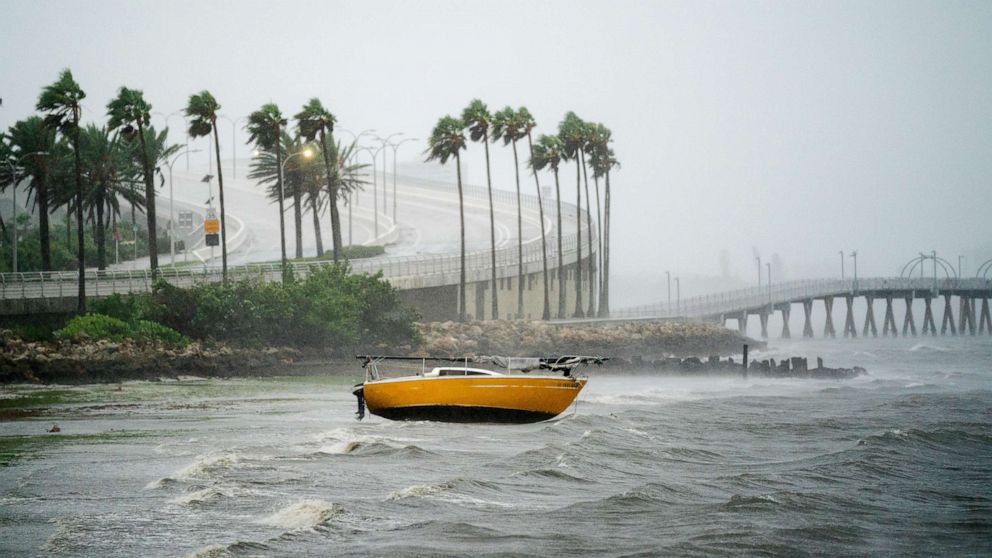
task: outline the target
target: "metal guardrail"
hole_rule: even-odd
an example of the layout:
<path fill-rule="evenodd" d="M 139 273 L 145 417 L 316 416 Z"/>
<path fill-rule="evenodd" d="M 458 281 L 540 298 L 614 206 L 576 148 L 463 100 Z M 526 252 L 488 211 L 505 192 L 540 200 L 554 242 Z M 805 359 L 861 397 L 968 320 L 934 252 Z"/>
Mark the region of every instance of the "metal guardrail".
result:
<path fill-rule="evenodd" d="M 612 310 L 611 318 L 699 318 L 736 313 L 789 302 L 833 296 L 853 295 L 857 296 L 870 295 L 886 291 L 929 291 L 935 296 L 945 291 L 984 291 L 992 295 L 992 280 L 980 278 L 953 279 L 913 278 L 871 278 L 855 280 L 841 280 L 837 279 L 792 281 L 775 284 L 770 287 L 756 287 L 687 298 L 674 304 L 659 303 Z"/>

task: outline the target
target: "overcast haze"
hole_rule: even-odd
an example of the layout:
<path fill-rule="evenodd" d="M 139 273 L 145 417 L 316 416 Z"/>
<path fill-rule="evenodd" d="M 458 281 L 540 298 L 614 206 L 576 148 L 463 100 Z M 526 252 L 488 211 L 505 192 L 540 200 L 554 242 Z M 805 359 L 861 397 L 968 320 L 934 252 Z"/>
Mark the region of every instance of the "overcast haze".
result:
<path fill-rule="evenodd" d="M 291 116 L 309 97 L 318 96 L 345 127 L 425 137 L 441 115 L 459 113 L 476 96 L 496 110 L 508 104 L 529 106 L 538 121 L 538 133 L 553 133 L 566 110 L 611 127 L 622 168 L 614 175 L 614 271 L 621 276 L 663 277 L 666 268 L 684 276 L 720 274 L 720 250 L 728 250 L 732 272 L 745 281 L 755 281 L 754 250 L 766 258 L 778 253 L 790 277 L 838 275 L 838 250 L 859 249 L 859 274 L 892 276 L 913 253 L 933 249 L 955 263 L 959 254 L 968 255 L 967 269 L 992 256 L 992 132 L 992 2 L 198 2 L 174 1 L 61 2 L 4 0 L 0 25 L 1 127 L 32 114 L 40 90 L 68 66 L 88 95 L 84 119 L 104 123 L 105 105 L 120 85 L 142 89 L 156 111 L 171 113 L 184 107 L 189 94 L 209 88 L 229 116 L 240 117 L 272 100 Z M 513 189 L 511 151 L 493 148 L 494 177 L 499 188 Z M 485 183 L 481 149 L 469 146 L 469 180 Z M 565 200 L 574 200 L 574 166 L 562 174 Z M 423 142 L 401 151 L 401 160 L 422 159 Z M 244 133 L 238 130 L 239 157 L 247 154 Z M 221 146 L 229 158 L 230 125 Z"/>

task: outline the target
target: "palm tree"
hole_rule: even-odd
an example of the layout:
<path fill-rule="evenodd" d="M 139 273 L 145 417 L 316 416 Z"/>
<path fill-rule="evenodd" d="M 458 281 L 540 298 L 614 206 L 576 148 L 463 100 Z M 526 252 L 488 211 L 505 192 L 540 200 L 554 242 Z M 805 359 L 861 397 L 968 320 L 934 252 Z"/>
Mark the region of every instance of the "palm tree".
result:
<path fill-rule="evenodd" d="M 267 185 L 269 200 L 278 201 L 281 192 L 284 204 L 288 201 L 294 212 L 296 247 L 295 258 L 303 258 L 302 246 L 303 176 L 299 170 L 304 162 L 297 159 L 302 158 L 309 158 L 304 151 L 313 152 L 307 143 L 300 138 L 291 137 L 283 128 L 280 134 L 280 152 L 287 155 L 278 164 L 274 148 L 261 148 L 251 164 L 251 170 L 248 177 L 259 180 L 260 184 Z M 281 174 L 280 169 L 285 162 L 285 172 Z M 283 181 L 280 189 L 278 182 L 281 175 Z M 307 160 L 307 169 L 312 165 L 312 161 Z"/>
<path fill-rule="evenodd" d="M 298 121 L 298 133 L 308 141 L 318 139 L 324 159 L 332 233 L 333 262 L 338 262 L 342 244 L 340 221 L 337 206 L 339 194 L 332 178 L 334 165 L 332 161 L 334 144 L 333 135 L 330 142 L 332 149 L 328 148 L 327 134 L 332 134 L 336 120 L 333 114 L 325 109 L 319 99 L 313 97 L 294 118 Z"/>
<path fill-rule="evenodd" d="M 51 271 L 51 249 L 49 215 L 51 202 L 50 191 L 50 162 L 56 147 L 56 136 L 54 131 L 46 126 L 40 117 L 33 116 L 16 123 L 9 128 L 5 143 L 9 159 L 14 166 L 14 173 L 10 174 L 10 166 L 5 164 L 0 169 L 0 187 L 5 187 L 27 179 L 27 188 L 33 192 L 39 215 L 40 249 L 42 271 Z"/>
<path fill-rule="evenodd" d="M 57 131 L 69 139 L 73 146 L 74 169 L 77 204 L 76 214 L 77 230 L 78 292 L 77 299 L 77 311 L 84 314 L 86 307 L 85 274 L 85 255 L 83 209 L 82 199 L 83 193 L 79 147 L 79 123 L 82 108 L 81 101 L 87 96 L 73 77 L 70 70 L 66 69 L 61 72 L 57 81 L 43 89 L 36 106 L 36 110 L 46 113 L 45 122 L 48 127 Z"/>
<path fill-rule="evenodd" d="M 564 119 L 559 125 L 559 136 L 563 147 L 562 156 L 563 160 L 575 160 L 577 176 L 577 230 L 576 243 L 577 251 L 576 274 L 576 305 L 574 316 L 578 318 L 584 317 L 584 313 L 582 301 L 582 277 L 581 264 L 582 260 L 581 239 L 581 173 L 582 167 L 579 153 L 581 146 L 584 142 L 584 124 L 575 113 L 570 111 L 566 114 Z"/>
<path fill-rule="evenodd" d="M 222 259 L 222 279 L 226 284 L 227 274 L 227 258 L 225 204 L 222 169 L 219 163 L 220 157 L 219 137 L 217 126 L 218 111 L 221 107 L 209 91 L 205 90 L 199 93 L 190 96 L 185 113 L 188 118 L 189 127 L 188 132 L 191 137 L 195 138 L 213 135 L 215 147 L 215 155 L 218 162 L 216 170 L 219 188 L 221 233 Z"/>
<path fill-rule="evenodd" d="M 598 317 L 609 317 L 609 283 L 610 207 L 611 200 L 610 183 L 610 169 L 620 166 L 615 156 L 613 150 L 608 147 L 609 131 L 605 129 L 605 140 L 597 143 L 596 149 L 590 152 L 590 163 L 594 170 L 594 178 L 598 184 L 598 177 L 605 177 L 604 208 L 602 231 L 603 236 L 602 243 L 602 282 L 600 290 L 600 300 Z M 604 137 L 601 133 L 600 138 Z"/>
<path fill-rule="evenodd" d="M 593 141 L 595 132 L 591 124 L 583 122 L 582 131 L 583 141 L 580 145 L 578 151 L 581 162 L 585 194 L 587 202 L 587 234 L 588 246 L 590 251 L 587 264 L 588 270 L 588 279 L 589 291 L 587 316 L 591 317 L 595 315 L 595 294 L 598 281 L 594 281 L 597 259 L 592 257 L 593 242 L 592 237 L 592 203 L 589 190 L 586 155 L 589 144 Z M 597 225 L 599 221 L 599 200 L 597 195 Z M 600 247 L 597 243 L 597 255 Z M 597 239 L 600 237 L 597 232 Z"/>
<path fill-rule="evenodd" d="M 277 171 L 281 168 L 282 160 L 281 138 L 283 127 L 287 125 L 287 121 L 275 103 L 267 103 L 258 110 L 250 114 L 245 129 L 251 134 L 247 143 L 255 143 L 261 151 L 275 151 L 275 163 Z M 287 262 L 284 211 L 284 194 L 282 173 L 276 172 L 276 187 L 279 216 L 281 251 L 281 263 L 284 274 Z"/>
<path fill-rule="evenodd" d="M 564 147 L 560 138 L 556 136 L 540 135 L 536 144 L 531 146 L 531 157 L 530 164 L 535 173 L 549 166 L 554 173 L 557 208 L 557 243 L 558 265 L 557 269 L 558 287 L 558 318 L 562 319 L 567 317 L 566 306 L 565 281 L 563 255 L 563 239 L 561 201 L 559 178 L 559 166 L 564 157 Z"/>
<path fill-rule="evenodd" d="M 469 129 L 471 141 L 480 142 L 484 144 L 490 215 L 491 249 L 491 287 L 492 293 L 491 302 L 492 319 L 499 320 L 495 240 L 495 225 L 488 143 L 492 118 L 485 104 L 480 99 L 473 99 L 463 112 L 462 116 L 463 126 Z"/>
<path fill-rule="evenodd" d="M 604 305 L 603 292 L 605 269 L 605 254 L 604 243 L 605 229 L 604 215 L 600 206 L 600 196 L 599 179 L 605 175 L 602 168 L 607 158 L 612 132 L 601 123 L 589 123 L 587 130 L 587 142 L 583 149 L 589 156 L 589 165 L 593 167 L 596 201 L 597 221 L 601 226 L 597 229 L 598 265 L 600 272 L 598 276 L 599 304 L 597 315 L 604 317 L 604 312 L 608 312 L 608 304 Z"/>
<path fill-rule="evenodd" d="M 158 271 L 156 214 L 154 175 L 154 166 L 147 150 L 144 131 L 150 119 L 151 105 L 145 101 L 141 91 L 121 87 L 116 98 L 112 99 L 107 106 L 109 119 L 108 124 L 109 131 L 121 128 L 124 139 L 138 138 L 139 151 L 138 159 L 141 164 L 145 191 L 145 200 L 150 269 L 155 276 Z"/>
<path fill-rule="evenodd" d="M 109 128 L 99 128 L 91 124 L 83 129 L 80 138 L 80 147 L 83 164 L 84 186 L 83 209 L 88 212 L 94 225 L 94 237 L 97 248 L 98 269 L 105 270 L 107 265 L 106 248 L 106 231 L 111 217 L 120 216 L 120 198 L 125 200 L 147 212 L 147 193 L 141 194 L 134 186 L 144 181 L 144 169 L 135 165 L 135 154 L 122 144 L 117 134 L 111 135 Z M 72 206 L 75 202 L 70 198 L 63 201 Z M 155 245 L 149 244 L 149 252 L 154 252 Z"/>
<path fill-rule="evenodd" d="M 519 164 L 516 142 L 526 136 L 522 122 L 515 111 L 508 106 L 493 115 L 492 130 L 492 142 L 502 139 L 505 146 L 512 145 L 514 159 L 518 214 L 518 296 L 516 317 L 521 320 L 524 316 L 524 282 L 522 244 L 522 215 Z"/>
<path fill-rule="evenodd" d="M 443 165 L 453 156 L 456 162 L 457 181 L 459 200 L 460 228 L 460 272 L 458 297 L 458 305 L 459 321 L 464 322 L 466 317 L 466 275 L 465 226 L 463 192 L 460 165 L 460 150 L 466 149 L 466 140 L 463 130 L 463 121 L 449 115 L 441 118 L 436 125 L 430 136 L 427 153 L 428 153 L 427 161 L 437 160 Z"/>
<path fill-rule="evenodd" d="M 550 301 L 548 267 L 546 238 L 544 226 L 544 217 L 542 193 L 537 173 L 537 169 L 533 169 L 533 173 L 537 192 L 542 244 L 544 303 L 542 318 L 544 320 L 550 320 Z M 534 150 L 531 135 L 532 130 L 536 127 L 536 123 L 533 117 L 525 107 L 520 107 L 516 113 L 521 132 L 527 137 L 530 156 L 532 160 L 534 156 Z"/>

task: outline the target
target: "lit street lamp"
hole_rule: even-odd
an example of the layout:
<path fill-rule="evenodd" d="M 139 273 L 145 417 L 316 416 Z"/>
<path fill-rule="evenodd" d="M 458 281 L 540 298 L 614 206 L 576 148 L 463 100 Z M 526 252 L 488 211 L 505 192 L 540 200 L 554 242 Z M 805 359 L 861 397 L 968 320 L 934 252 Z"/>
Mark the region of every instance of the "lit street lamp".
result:
<path fill-rule="evenodd" d="M 8 158 L 7 163 L 10 168 L 12 184 L 12 213 L 13 235 L 12 258 L 12 269 L 14 273 L 18 272 L 18 246 L 19 242 L 17 216 L 17 199 L 16 201 L 17 188 L 20 180 L 17 176 L 13 158 Z M 23 154 L 16 158 L 16 162 L 19 163 L 26 157 L 34 155 L 48 155 L 48 151 L 36 151 Z"/>
<path fill-rule="evenodd" d="M 308 146 L 295 153 L 291 154 L 282 161 L 279 171 L 279 181 L 285 188 L 284 170 L 286 165 L 293 157 L 302 156 L 307 159 L 311 158 L 314 154 L 311 148 Z M 281 258 L 282 265 L 284 272 L 287 261 L 285 237 L 284 212 L 280 212 Z M 280 192 L 280 196 L 283 196 L 283 192 Z"/>

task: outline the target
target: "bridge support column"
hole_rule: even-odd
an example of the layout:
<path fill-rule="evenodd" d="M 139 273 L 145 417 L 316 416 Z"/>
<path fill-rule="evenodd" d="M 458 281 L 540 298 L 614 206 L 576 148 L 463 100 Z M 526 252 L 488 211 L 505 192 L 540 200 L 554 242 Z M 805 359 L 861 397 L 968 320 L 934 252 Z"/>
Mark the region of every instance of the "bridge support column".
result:
<path fill-rule="evenodd" d="M 866 338 L 870 330 L 873 337 L 877 337 L 877 328 L 874 315 L 873 307 L 874 297 L 870 295 L 866 295 L 867 308 L 865 322 L 862 335 Z"/>
<path fill-rule="evenodd" d="M 741 335 L 746 335 L 747 331 L 747 327 L 748 315 L 747 311 L 743 311 L 737 318 L 738 324 L 738 330 Z"/>
<path fill-rule="evenodd" d="M 767 311 L 762 311 L 759 313 L 759 317 L 761 325 L 761 334 L 762 338 L 768 338 L 768 327 L 767 329 L 769 315 Z"/>
<path fill-rule="evenodd" d="M 922 330 L 922 334 L 925 335 L 929 332 L 932 336 L 936 336 L 936 328 L 932 308 L 932 298 L 928 296 L 924 297 L 925 303 L 925 312 Z"/>
<path fill-rule="evenodd" d="M 853 296 L 849 295 L 845 295 L 847 310 L 844 329 L 844 338 L 850 337 L 849 336 L 856 339 L 857 335 L 853 311 Z"/>
<path fill-rule="evenodd" d="M 835 329 L 833 324 L 832 315 L 833 297 L 827 296 L 823 298 L 826 311 L 826 317 L 824 333 L 824 337 L 828 336 L 832 338 L 836 337 Z"/>
<path fill-rule="evenodd" d="M 895 322 L 892 301 L 892 296 L 886 296 L 886 310 L 883 322 L 883 336 L 887 336 L 891 333 L 893 337 L 898 337 L 898 330 Z"/>
<path fill-rule="evenodd" d="M 966 331 L 971 335 L 975 335 L 975 320 L 974 303 L 972 297 L 962 296 L 960 298 L 959 320 L 960 318 L 959 327 L 960 335 L 964 335 Z"/>
<path fill-rule="evenodd" d="M 957 330 L 954 322 L 953 311 L 951 304 L 951 294 L 945 294 L 944 297 L 945 301 L 943 317 L 942 320 L 941 335 L 945 335 L 947 330 L 950 329 L 952 335 L 957 335 Z"/>
<path fill-rule="evenodd" d="M 804 311 L 804 319 L 803 338 L 813 338 L 814 336 L 811 320 L 811 315 L 813 303 L 813 299 L 807 299 L 802 302 Z"/>
<path fill-rule="evenodd" d="M 992 314 L 990 314 L 989 303 L 989 298 L 983 298 L 982 301 L 981 313 L 979 319 L 979 327 L 978 329 L 979 333 L 987 332 L 992 335 Z"/>
<path fill-rule="evenodd" d="M 781 337 L 783 339 L 791 339 L 790 324 L 789 324 L 791 309 L 791 304 L 785 303 L 780 309 L 782 316 L 783 321 L 783 325 Z"/>
<path fill-rule="evenodd" d="M 907 336 L 909 331 L 914 337 L 917 336 L 917 331 L 912 310 L 913 296 L 911 295 L 905 297 L 906 310 L 902 332 L 903 336 Z"/>

